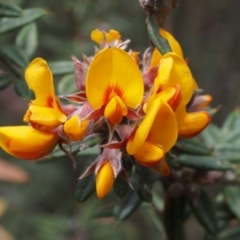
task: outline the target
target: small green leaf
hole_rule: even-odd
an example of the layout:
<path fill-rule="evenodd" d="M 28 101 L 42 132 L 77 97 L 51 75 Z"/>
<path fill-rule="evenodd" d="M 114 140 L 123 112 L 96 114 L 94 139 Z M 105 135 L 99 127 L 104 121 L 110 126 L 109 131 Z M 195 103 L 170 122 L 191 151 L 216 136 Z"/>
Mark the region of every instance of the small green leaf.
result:
<path fill-rule="evenodd" d="M 41 17 L 47 13 L 44 9 L 37 8 L 33 8 L 31 9 L 27 9 L 22 11 L 22 13 L 20 17 L 12 18 L 2 18 L 0 21 L 0 34 L 12 31 L 13 30 L 28 24 L 32 22 Z"/>
<path fill-rule="evenodd" d="M 223 135 L 227 135 L 229 131 L 236 131 L 234 130 L 239 129 L 240 125 L 240 111 L 239 109 L 235 109 L 237 110 L 232 111 L 228 116 L 223 125 L 221 130 Z"/>
<path fill-rule="evenodd" d="M 21 15 L 22 11 L 22 9 L 18 6 L 12 4 L 1 2 L 0 3 L 0 17 L 19 17 Z"/>
<path fill-rule="evenodd" d="M 223 188 L 223 193 L 229 208 L 235 216 L 239 219 L 240 219 L 240 191 L 239 187 L 235 186 L 227 186 Z"/>
<path fill-rule="evenodd" d="M 119 204 L 114 207 L 114 214 L 116 219 L 118 220 L 122 220 L 126 219 L 137 210 L 140 205 L 142 201 L 141 200 L 135 192 L 131 189 L 129 189 L 129 191 L 124 200 Z"/>
<path fill-rule="evenodd" d="M 117 196 L 122 199 L 124 197 L 125 197 L 129 190 L 129 186 L 127 182 L 120 176 L 119 176 L 115 179 L 114 186 L 114 190 Z"/>
<path fill-rule="evenodd" d="M 34 94 L 33 93 L 28 87 L 25 81 L 23 80 L 18 80 L 14 82 L 14 85 L 16 93 L 20 96 L 28 100 L 34 98 Z"/>
<path fill-rule="evenodd" d="M 17 36 L 16 41 L 16 45 L 20 47 L 27 53 L 28 57 L 31 57 L 35 51 L 37 47 L 38 43 L 38 40 L 37 27 L 35 23 L 31 23 L 22 28 L 18 35 Z"/>
<path fill-rule="evenodd" d="M 202 143 L 195 139 L 190 139 L 188 140 L 180 140 L 175 144 L 174 149 L 180 152 L 189 154 L 202 155 L 211 155 L 211 150 L 207 148 L 205 144 Z"/>
<path fill-rule="evenodd" d="M 223 160 L 227 160 L 233 162 L 240 162 L 240 148 L 238 144 L 224 143 L 218 143 L 215 147 L 214 152 L 215 150 L 215 154 L 219 159 Z"/>
<path fill-rule="evenodd" d="M 76 193 L 75 193 L 78 203 L 81 203 L 87 200 L 95 191 L 95 175 L 93 174 L 91 175 L 89 175 L 83 178 L 78 180 L 76 189 Z"/>
<path fill-rule="evenodd" d="M 139 186 L 138 190 L 137 188 L 137 193 L 139 197 L 140 197 L 142 201 L 149 202 L 151 202 L 153 197 L 152 194 L 151 190 L 148 185 L 144 184 L 141 186 Z"/>
<path fill-rule="evenodd" d="M 221 131 L 217 126 L 213 124 L 209 124 L 209 126 L 201 133 L 201 137 L 202 136 L 204 141 L 209 148 L 213 147 L 219 140 L 220 135 L 220 131 Z"/>
<path fill-rule="evenodd" d="M 8 61 L 13 64 L 20 68 L 25 69 L 27 66 L 29 62 L 27 56 L 26 56 L 24 51 L 19 47 L 14 45 L 8 45 L 0 47 L 0 60 L 1 58 L 4 62 L 7 61 Z"/>
<path fill-rule="evenodd" d="M 58 94 L 63 95 L 65 95 L 73 93 L 77 91 L 77 89 L 75 83 L 75 75 L 73 74 L 70 74 L 63 76 L 58 83 L 57 88 L 57 90 Z"/>
<path fill-rule="evenodd" d="M 7 74 L 1 74 L 0 77 L 0 90 L 2 90 L 8 87 L 12 82 L 12 81 L 11 77 Z"/>
<path fill-rule="evenodd" d="M 218 221 L 214 204 L 212 200 L 208 194 L 203 188 L 197 198 L 197 199 L 188 198 L 188 201 L 191 207 L 192 211 L 195 216 L 206 230 L 210 233 L 214 235 L 218 233 L 219 229 L 218 225 Z"/>
<path fill-rule="evenodd" d="M 53 74 L 61 74 L 74 73 L 74 65 L 73 61 L 56 61 L 52 62 L 49 62 L 49 66 Z"/>
<path fill-rule="evenodd" d="M 95 145 L 97 146 L 87 148 L 81 151 L 77 154 L 78 156 L 93 155 L 99 155 L 99 152 L 100 150 L 98 145 Z"/>
<path fill-rule="evenodd" d="M 228 133 L 223 139 L 223 142 L 226 143 L 231 143 L 240 145 L 240 128 L 239 128 L 232 130 L 229 132 Z"/>
<path fill-rule="evenodd" d="M 229 163 L 221 161 L 221 160 L 215 157 L 207 156 L 186 155 L 184 155 L 183 153 L 176 161 L 175 159 L 175 163 L 179 164 L 181 166 L 191 167 L 196 169 L 211 170 L 217 170 L 221 171 L 232 170 L 234 169 L 234 166 Z"/>

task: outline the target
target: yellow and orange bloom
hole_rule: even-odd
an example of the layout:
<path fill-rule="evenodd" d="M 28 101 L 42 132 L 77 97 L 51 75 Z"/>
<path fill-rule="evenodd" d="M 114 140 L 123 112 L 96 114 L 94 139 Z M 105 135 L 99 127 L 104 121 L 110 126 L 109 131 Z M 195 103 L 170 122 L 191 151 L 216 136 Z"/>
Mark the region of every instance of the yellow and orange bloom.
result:
<path fill-rule="evenodd" d="M 55 147 L 57 143 L 59 138 L 57 134 L 49 132 L 48 133 L 39 131 L 35 129 L 30 126 L 13 126 L 9 127 L 0 127 L 0 147 L 9 154 L 22 159 L 33 160 L 41 158 L 47 155 L 52 152 Z"/>
<path fill-rule="evenodd" d="M 124 51 L 118 48 L 108 48 L 99 52 L 95 57 L 91 64 L 87 75 L 86 84 L 86 92 L 87 98 L 92 108 L 95 109 L 104 108 L 104 116 L 113 124 L 117 124 L 121 122 L 122 118 L 128 114 L 128 108 L 135 109 L 139 106 L 142 100 L 144 88 L 143 87 L 143 82 L 141 73 L 135 61 Z"/>
<path fill-rule="evenodd" d="M 53 77 L 51 72 L 46 61 L 40 58 L 36 58 L 31 62 L 26 70 L 25 75 L 26 80 L 28 87 L 34 91 L 36 99 L 32 100 L 26 113 L 24 117 L 24 122 L 28 122 L 35 128 L 41 131 L 48 131 L 52 130 L 60 125 L 66 121 L 66 116 L 60 106 L 59 100 L 56 97 L 54 88 Z"/>
<path fill-rule="evenodd" d="M 131 135 L 128 141 L 126 149 L 129 155 L 133 155 L 136 160 L 142 165 L 148 167 L 154 166 L 161 162 L 164 157 L 165 153 L 169 151 L 172 147 L 176 141 L 177 137 L 178 129 L 176 119 L 174 113 L 172 109 L 163 99 L 160 94 L 151 104 L 146 113 L 146 116 L 144 117 L 142 122 Z"/>

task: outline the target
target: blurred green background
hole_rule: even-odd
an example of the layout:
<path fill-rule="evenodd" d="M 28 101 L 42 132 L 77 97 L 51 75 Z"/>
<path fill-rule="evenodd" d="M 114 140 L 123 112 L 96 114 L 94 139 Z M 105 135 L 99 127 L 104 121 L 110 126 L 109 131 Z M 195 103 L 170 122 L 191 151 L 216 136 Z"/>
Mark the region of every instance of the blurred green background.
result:
<path fill-rule="evenodd" d="M 141 239 L 166 239 L 161 234 L 161 226 L 159 220 L 153 217 L 151 207 L 146 204 L 128 220 L 118 223 L 111 217 L 96 219 L 92 216 L 98 215 L 101 210 L 114 203 L 116 199 L 113 195 L 102 201 L 97 200 L 95 196 L 91 198 L 76 209 L 75 191 L 76 181 L 82 169 L 73 170 L 71 163 L 67 158 L 61 158 L 56 161 L 40 163 L 25 162 L 10 158 L 1 152 L 1 157 L 19 166 L 30 175 L 27 183 L 15 184 L 0 178 L 0 197 L 7 202 L 8 208 L 5 213 L 0 219 L 0 226 L 4 226 L 16 240 L 62 240 Z M 169 14 L 165 26 L 179 41 L 189 62 L 192 71 L 200 87 L 207 93 L 213 96 L 212 107 L 222 106 L 219 111 L 212 120 L 220 126 L 229 112 L 238 106 L 240 99 L 239 91 L 240 87 L 240 25 L 240 2 L 236 0 L 204 0 L 200 1 L 180 0 L 179 7 Z M 81 59 L 82 54 L 91 55 L 94 51 L 94 44 L 89 37 L 92 30 L 97 28 L 108 30 L 112 28 L 118 30 L 122 35 L 123 39 L 131 39 L 130 48 L 142 52 L 148 47 L 148 40 L 145 21 L 145 14 L 139 5 L 137 0 L 132 1 L 114 0 L 71 0 L 67 1 L 39 0 L 26 1 L 20 0 L 6 0 L 5 2 L 17 4 L 23 8 L 44 7 L 49 13 L 37 21 L 38 31 L 38 48 L 34 57 L 40 56 L 48 61 L 59 60 L 69 60 L 73 55 Z M 27 108 L 28 102 L 16 95 L 12 87 L 0 92 L 1 125 L 22 124 L 22 117 Z M 202 239 L 202 229 L 196 224 L 194 218 L 189 219 L 186 228 L 188 239 Z M 13 43 L 18 31 L 14 31 L 0 38 L 0 45 L 7 42 Z M 0 229 L 0 240 L 9 240 L 5 237 L 1 237 L 1 227 Z M 88 161 L 84 157 L 81 161 Z M 196 238 L 196 230 L 199 234 Z M 158 190 L 162 188 L 158 186 Z"/>

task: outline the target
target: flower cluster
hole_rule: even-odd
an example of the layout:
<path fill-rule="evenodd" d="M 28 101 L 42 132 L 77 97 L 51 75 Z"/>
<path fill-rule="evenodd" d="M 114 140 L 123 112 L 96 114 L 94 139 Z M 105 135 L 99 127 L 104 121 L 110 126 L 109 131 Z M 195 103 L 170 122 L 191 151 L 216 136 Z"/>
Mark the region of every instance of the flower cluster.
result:
<path fill-rule="evenodd" d="M 122 41 L 121 36 L 116 30 L 110 30 L 107 34 L 98 30 L 94 30 L 91 35 L 92 40 L 99 44 L 94 57 L 84 57 L 83 62 L 73 57 L 78 92 L 63 97 L 68 100 L 68 104 L 61 103 L 55 92 L 52 74 L 45 60 L 37 58 L 32 61 L 26 70 L 25 77 L 28 87 L 34 91 L 35 99 L 30 102 L 29 107 L 23 119 L 28 125 L 22 126 L 0 127 L 0 145 L 3 150 L 16 157 L 29 160 L 42 158 L 52 152 L 57 144 L 64 150 L 64 145 L 79 143 L 79 150 L 86 139 L 92 137 L 99 137 L 100 153 L 96 160 L 86 171 L 83 175 L 96 173 L 96 191 L 99 198 L 104 198 L 112 188 L 115 178 L 119 175 L 128 180 L 129 173 L 125 169 L 126 162 L 132 165 L 140 165 L 154 170 L 164 175 L 169 175 L 169 169 L 164 159 L 166 153 L 171 150 L 178 138 L 189 138 L 195 136 L 207 126 L 210 120 L 209 114 L 202 110 L 211 102 L 211 97 L 207 95 L 200 96 L 198 87 L 185 60 L 180 46 L 171 34 L 161 29 L 161 35 L 169 41 L 172 51 L 163 55 L 156 49 L 152 52 L 148 49 L 144 54 L 141 62 L 139 58 L 139 53 L 132 51 L 126 51 L 129 41 Z"/>

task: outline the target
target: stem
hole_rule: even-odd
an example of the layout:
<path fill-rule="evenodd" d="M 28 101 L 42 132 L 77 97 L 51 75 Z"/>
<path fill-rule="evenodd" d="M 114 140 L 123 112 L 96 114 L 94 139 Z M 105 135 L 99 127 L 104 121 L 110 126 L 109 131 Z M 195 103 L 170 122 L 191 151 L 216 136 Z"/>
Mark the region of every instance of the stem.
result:
<path fill-rule="evenodd" d="M 147 24 L 148 33 L 150 38 L 152 42 L 155 46 L 160 52 L 163 55 L 167 53 L 172 51 L 170 46 L 167 40 L 160 35 L 159 31 L 159 27 L 157 19 L 155 15 L 154 14 L 150 14 L 147 18 L 146 20 Z"/>

